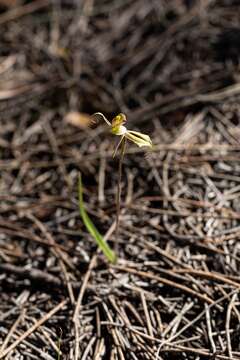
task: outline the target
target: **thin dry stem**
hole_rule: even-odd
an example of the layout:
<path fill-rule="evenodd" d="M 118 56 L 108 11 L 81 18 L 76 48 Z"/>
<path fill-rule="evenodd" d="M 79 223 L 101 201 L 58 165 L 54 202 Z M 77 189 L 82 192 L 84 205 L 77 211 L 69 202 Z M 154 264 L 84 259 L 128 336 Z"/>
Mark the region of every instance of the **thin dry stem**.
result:
<path fill-rule="evenodd" d="M 121 148 L 119 161 L 118 174 L 117 192 L 116 209 L 116 220 L 115 241 L 115 249 L 116 253 L 118 251 L 119 237 L 119 230 L 120 218 L 121 198 L 121 188 L 122 170 L 123 160 L 125 152 L 126 146 L 126 140 L 124 137 L 121 143 Z"/>

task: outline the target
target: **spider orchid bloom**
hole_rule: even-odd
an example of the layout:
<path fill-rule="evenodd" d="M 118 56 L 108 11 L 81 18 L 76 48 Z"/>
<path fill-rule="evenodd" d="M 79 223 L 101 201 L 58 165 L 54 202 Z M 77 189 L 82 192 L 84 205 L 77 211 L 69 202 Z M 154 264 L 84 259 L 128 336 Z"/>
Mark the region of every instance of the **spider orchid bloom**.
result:
<path fill-rule="evenodd" d="M 117 116 L 113 118 L 112 122 L 110 123 L 102 113 L 98 112 L 93 115 L 100 115 L 111 129 L 110 132 L 115 135 L 120 136 L 121 136 L 121 138 L 114 152 L 113 157 L 115 156 L 118 149 L 120 145 L 124 138 L 125 138 L 131 141 L 140 147 L 146 146 L 147 147 L 151 147 L 152 149 L 152 142 L 149 136 L 140 132 L 129 130 L 123 125 L 127 122 L 126 117 L 123 113 L 118 114 Z"/>

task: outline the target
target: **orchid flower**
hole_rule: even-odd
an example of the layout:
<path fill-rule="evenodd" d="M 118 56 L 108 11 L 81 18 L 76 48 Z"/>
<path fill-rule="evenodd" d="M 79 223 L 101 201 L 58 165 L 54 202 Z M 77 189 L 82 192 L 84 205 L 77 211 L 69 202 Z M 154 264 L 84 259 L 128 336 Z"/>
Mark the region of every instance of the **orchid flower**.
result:
<path fill-rule="evenodd" d="M 99 115 L 103 118 L 107 125 L 111 128 L 110 131 L 113 134 L 121 137 L 119 143 L 118 143 L 114 152 L 113 157 L 115 156 L 118 149 L 124 138 L 129 140 L 130 141 L 131 141 L 140 147 L 146 146 L 147 147 L 151 147 L 152 149 L 152 142 L 149 136 L 140 132 L 129 130 L 124 126 L 127 120 L 125 115 L 122 113 L 119 114 L 113 118 L 112 122 L 109 121 L 102 113 L 98 112 L 93 115 Z"/>

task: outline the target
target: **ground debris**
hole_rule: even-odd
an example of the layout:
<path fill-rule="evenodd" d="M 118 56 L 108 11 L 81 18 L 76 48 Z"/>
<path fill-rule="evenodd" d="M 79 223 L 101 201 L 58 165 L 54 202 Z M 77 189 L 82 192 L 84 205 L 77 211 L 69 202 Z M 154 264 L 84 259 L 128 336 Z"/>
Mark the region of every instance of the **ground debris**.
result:
<path fill-rule="evenodd" d="M 240 131 L 239 38 L 236 27 L 240 20 L 240 6 L 237 1 L 148 1 L 142 0 L 106 1 L 60 1 L 36 0 L 31 2 L 13 1 L 14 6 L 6 6 L 3 0 L 0 16 L 0 171 L 0 358 L 12 360 L 48 359 L 91 360 L 111 359 L 156 360 L 212 359 L 240 360 L 240 278 L 240 201 Z M 154 142 L 153 150 L 146 154 L 139 148 L 129 145 L 124 159 L 121 219 L 119 234 L 119 262 L 114 265 L 108 264 L 85 229 L 79 215 L 77 187 L 78 173 L 82 173 L 87 211 L 101 233 L 106 236 L 110 244 L 114 244 L 115 201 L 118 162 L 111 157 L 115 143 L 102 126 L 88 127 L 89 115 L 100 111 L 110 118 L 120 112 L 127 113 L 128 127 L 148 133 Z"/>

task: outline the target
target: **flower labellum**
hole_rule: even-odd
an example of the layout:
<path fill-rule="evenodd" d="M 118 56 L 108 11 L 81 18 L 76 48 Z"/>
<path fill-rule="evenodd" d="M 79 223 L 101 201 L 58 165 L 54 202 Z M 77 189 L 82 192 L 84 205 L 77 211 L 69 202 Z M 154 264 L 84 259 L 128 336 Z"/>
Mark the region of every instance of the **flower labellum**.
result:
<path fill-rule="evenodd" d="M 115 135 L 121 135 L 125 134 L 127 130 L 125 126 L 122 125 L 126 123 L 126 116 L 122 113 L 121 113 L 114 117 L 111 124 L 111 133 Z"/>

